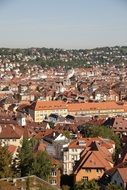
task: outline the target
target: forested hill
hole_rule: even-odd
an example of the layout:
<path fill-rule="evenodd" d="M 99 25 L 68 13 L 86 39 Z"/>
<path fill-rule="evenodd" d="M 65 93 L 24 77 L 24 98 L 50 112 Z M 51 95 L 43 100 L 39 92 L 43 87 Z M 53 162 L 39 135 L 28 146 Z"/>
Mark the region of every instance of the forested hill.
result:
<path fill-rule="evenodd" d="M 18 49 L 4 48 L 0 48 L 0 62 L 22 62 L 26 63 L 26 62 L 34 64 L 39 64 L 46 67 L 51 66 L 51 67 L 64 66 L 70 67 L 71 66 L 75 67 L 76 66 L 86 66 L 88 67 L 92 65 L 98 65 L 103 64 L 101 65 L 109 64 L 113 64 L 121 66 L 123 64 L 127 64 L 127 46 L 121 46 L 123 47 L 116 46 L 114 47 L 104 47 L 92 49 L 84 49 L 74 50 L 76 49 L 68 50 L 61 49 L 45 48 L 38 48 Z"/>

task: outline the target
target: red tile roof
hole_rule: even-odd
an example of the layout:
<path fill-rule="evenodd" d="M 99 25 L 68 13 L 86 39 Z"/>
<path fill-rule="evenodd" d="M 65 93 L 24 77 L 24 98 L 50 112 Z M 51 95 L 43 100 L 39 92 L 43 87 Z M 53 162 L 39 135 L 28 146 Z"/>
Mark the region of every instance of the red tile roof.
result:
<path fill-rule="evenodd" d="M 108 149 L 111 149 L 115 143 L 114 142 L 114 141 L 101 138 L 102 137 L 95 137 L 93 138 L 79 138 L 72 141 L 70 143 L 68 147 L 71 148 L 84 148 L 89 146 L 92 142 L 96 142 L 100 144 L 102 146 Z M 80 141 L 83 141 L 85 145 L 85 146 L 79 144 Z"/>
<path fill-rule="evenodd" d="M 97 168 L 102 168 L 106 170 L 112 168 L 111 164 L 112 162 L 112 154 L 107 150 L 104 154 L 104 151 L 102 147 L 97 144 L 99 143 L 93 142 L 92 142 L 90 146 L 82 152 L 80 160 L 79 160 L 74 169 L 74 173 L 76 174 L 81 168 L 92 168 L 90 169 Z"/>
<path fill-rule="evenodd" d="M 30 107 L 30 109 L 34 109 L 36 111 L 43 110 L 47 110 L 62 109 L 66 109 L 66 103 L 62 101 L 45 101 L 39 100 L 33 103 L 32 104 Z"/>
<path fill-rule="evenodd" d="M 62 109 L 66 109 L 70 112 L 82 111 L 85 110 L 91 111 L 108 110 L 120 110 L 122 112 L 127 111 L 127 104 L 119 104 L 115 102 L 94 102 L 78 103 L 68 103 L 68 104 L 62 101 L 45 101 L 39 100 L 37 101 L 32 103 L 30 107 L 29 108 L 34 110 L 36 111 L 43 110 L 47 110 Z"/>
<path fill-rule="evenodd" d="M 23 129 L 16 125 L 10 124 L 0 124 L 0 139 L 20 139 L 23 134 Z"/>
<path fill-rule="evenodd" d="M 118 109 L 122 109 L 124 113 L 124 109 L 123 105 L 120 105 L 115 102 L 95 102 L 97 103 L 93 102 L 87 102 L 85 103 L 75 103 L 67 104 L 67 107 L 70 112 L 77 111 L 82 110 L 80 111 L 85 110 L 92 110 L 90 111 L 99 110 L 109 110 Z"/>

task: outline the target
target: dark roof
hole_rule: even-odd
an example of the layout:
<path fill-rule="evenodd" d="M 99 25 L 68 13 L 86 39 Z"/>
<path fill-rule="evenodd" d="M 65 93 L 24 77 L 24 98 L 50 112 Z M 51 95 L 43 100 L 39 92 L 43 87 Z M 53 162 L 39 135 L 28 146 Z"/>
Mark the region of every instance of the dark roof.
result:
<path fill-rule="evenodd" d="M 64 118 L 68 119 L 73 120 L 75 119 L 75 117 L 71 115 L 68 115 Z"/>
<path fill-rule="evenodd" d="M 56 118 L 57 119 L 59 117 L 58 114 L 51 113 L 49 116 L 50 117 Z"/>
<path fill-rule="evenodd" d="M 115 118 L 108 118 L 104 123 L 103 125 L 106 126 L 113 126 L 113 124 L 115 120 Z"/>
<path fill-rule="evenodd" d="M 56 131 L 54 131 L 49 134 L 45 136 L 44 137 L 43 139 L 48 142 L 51 143 L 58 137 L 60 133 Z"/>

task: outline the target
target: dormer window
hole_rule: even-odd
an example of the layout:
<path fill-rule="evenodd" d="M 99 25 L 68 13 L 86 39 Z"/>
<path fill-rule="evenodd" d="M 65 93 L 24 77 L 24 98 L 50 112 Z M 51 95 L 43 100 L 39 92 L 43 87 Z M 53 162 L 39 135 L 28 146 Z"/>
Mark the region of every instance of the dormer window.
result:
<path fill-rule="evenodd" d="M 79 146 L 85 146 L 86 144 L 86 142 L 81 140 L 78 141 Z"/>

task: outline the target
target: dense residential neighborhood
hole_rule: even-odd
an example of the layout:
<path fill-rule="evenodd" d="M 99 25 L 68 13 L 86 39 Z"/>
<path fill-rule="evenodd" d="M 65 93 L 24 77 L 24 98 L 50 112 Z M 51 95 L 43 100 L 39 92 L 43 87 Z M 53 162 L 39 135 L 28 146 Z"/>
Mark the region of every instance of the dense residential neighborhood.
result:
<path fill-rule="evenodd" d="M 127 189 L 127 47 L 122 47 L 117 46 L 113 47 L 107 47 L 88 50 L 70 50 L 41 48 L 19 49 L 11 49 L 1 48 L 0 51 L 0 189 L 2 183 L 10 190 L 15 190 L 37 186 L 36 189 L 53 190 L 57 189 L 70 190 L 76 190 L 89 189 L 88 186 L 93 185 L 95 190 Z"/>

